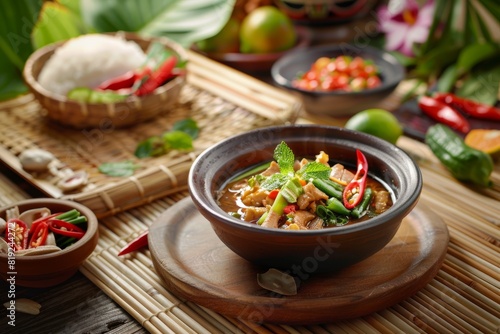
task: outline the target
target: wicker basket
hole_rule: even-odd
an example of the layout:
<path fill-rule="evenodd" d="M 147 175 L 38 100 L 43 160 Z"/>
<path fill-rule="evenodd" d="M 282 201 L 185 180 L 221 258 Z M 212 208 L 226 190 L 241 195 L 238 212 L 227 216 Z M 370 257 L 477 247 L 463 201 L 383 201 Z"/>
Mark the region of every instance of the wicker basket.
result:
<path fill-rule="evenodd" d="M 57 48 L 65 42 L 59 42 L 40 48 L 31 55 L 26 63 L 23 74 L 26 83 L 39 102 L 46 110 L 48 117 L 56 122 L 76 128 L 117 128 L 129 126 L 152 118 L 167 111 L 175 103 L 180 95 L 180 91 L 185 82 L 185 74 L 178 76 L 164 85 L 156 89 L 153 93 L 139 97 L 133 95 L 122 101 L 114 103 L 85 103 L 68 99 L 64 96 L 53 93 L 41 86 L 37 80 L 39 74 L 44 65 Z M 180 45 L 166 38 L 160 37 L 149 38 L 123 32 L 117 32 L 112 34 L 136 42 L 145 52 L 152 41 L 159 41 L 168 49 L 175 53 L 180 61 L 187 61 L 187 53 Z"/>

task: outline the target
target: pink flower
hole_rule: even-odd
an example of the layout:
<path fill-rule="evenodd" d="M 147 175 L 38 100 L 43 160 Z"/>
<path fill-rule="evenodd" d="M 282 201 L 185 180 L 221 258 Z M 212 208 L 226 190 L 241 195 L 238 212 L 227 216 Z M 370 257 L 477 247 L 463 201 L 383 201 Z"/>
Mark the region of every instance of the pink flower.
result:
<path fill-rule="evenodd" d="M 408 56 L 413 56 L 413 43 L 422 43 L 426 41 L 429 31 L 430 26 L 432 22 L 434 10 L 434 0 L 427 1 L 421 8 L 415 0 L 390 0 L 388 5 L 384 5 L 379 8 L 378 13 L 379 25 L 381 32 L 385 33 L 386 39 L 385 49 L 392 51 L 398 51 Z"/>

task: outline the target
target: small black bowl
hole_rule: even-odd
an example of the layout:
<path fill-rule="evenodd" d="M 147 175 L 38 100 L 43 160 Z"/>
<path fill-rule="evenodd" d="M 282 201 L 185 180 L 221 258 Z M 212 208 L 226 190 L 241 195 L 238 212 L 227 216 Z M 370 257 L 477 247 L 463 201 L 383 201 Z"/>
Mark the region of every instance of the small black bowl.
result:
<path fill-rule="evenodd" d="M 289 53 L 275 62 L 271 69 L 272 78 L 277 85 L 289 90 L 301 97 L 306 111 L 312 114 L 324 115 L 337 117 L 350 116 L 365 109 L 374 107 L 393 92 L 405 75 L 405 71 L 403 67 L 395 57 L 388 53 L 369 46 L 357 46 L 349 44 L 338 44 L 299 49 Z M 353 92 L 339 91 L 308 91 L 294 87 L 292 83 L 299 73 L 307 72 L 315 61 L 321 57 L 337 57 L 342 55 L 359 56 L 367 60 L 372 60 L 377 66 L 380 72 L 382 84 L 376 88 Z"/>

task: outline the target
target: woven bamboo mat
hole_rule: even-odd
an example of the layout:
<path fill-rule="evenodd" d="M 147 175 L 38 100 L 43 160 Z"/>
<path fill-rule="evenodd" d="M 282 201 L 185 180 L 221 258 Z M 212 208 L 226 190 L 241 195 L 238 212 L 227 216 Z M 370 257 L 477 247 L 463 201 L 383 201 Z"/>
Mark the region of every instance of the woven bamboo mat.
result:
<path fill-rule="evenodd" d="M 116 129 L 109 125 L 98 128 L 79 130 L 68 128 L 47 120 L 40 106 L 29 94 L 16 102 L 0 103 L 0 158 L 13 170 L 50 197 L 71 199 L 81 203 L 94 210 L 98 217 L 104 217 L 154 200 L 186 188 L 188 170 L 197 154 L 209 146 L 229 136 L 260 127 L 281 124 L 293 123 L 302 106 L 298 100 L 276 88 L 194 53 L 189 53 L 188 83 L 183 89 L 178 103 L 172 108 L 153 120 L 124 129 Z M 196 121 L 200 129 L 200 136 L 194 143 L 194 150 L 189 153 L 173 151 L 161 157 L 141 159 L 134 157 L 134 151 L 139 142 L 153 135 L 160 135 L 171 128 L 174 122 L 190 117 Z M 39 148 L 50 151 L 57 158 L 49 172 L 42 174 L 29 174 L 23 170 L 17 158 L 19 154 L 29 148 Z M 131 177 L 109 177 L 99 172 L 98 167 L 102 162 L 131 161 L 139 167 Z M 87 171 L 90 180 L 85 187 L 69 193 L 64 193 L 56 185 L 61 178 L 80 170 Z"/>

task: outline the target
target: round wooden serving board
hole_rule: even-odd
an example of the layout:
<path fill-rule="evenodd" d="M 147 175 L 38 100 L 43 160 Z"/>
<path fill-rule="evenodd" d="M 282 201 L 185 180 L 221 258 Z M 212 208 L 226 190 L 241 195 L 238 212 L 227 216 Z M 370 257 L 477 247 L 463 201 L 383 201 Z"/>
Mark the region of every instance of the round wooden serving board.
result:
<path fill-rule="evenodd" d="M 387 246 L 366 260 L 335 273 L 312 275 L 304 273 L 298 278 L 300 282 L 297 295 L 283 296 L 261 288 L 257 282 L 257 273 L 264 273 L 268 269 L 255 266 L 234 253 L 219 240 L 208 221 L 198 211 L 189 197 L 182 200 L 167 210 L 154 222 L 149 231 L 149 246 L 155 268 L 164 281 L 168 289 L 189 300 L 222 314 L 259 323 L 304 324 L 326 323 L 365 315 L 389 307 L 412 295 L 422 288 L 436 275 L 445 256 L 449 237 L 447 227 L 438 216 L 420 204 L 404 219 L 398 232 Z"/>

